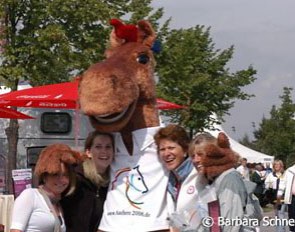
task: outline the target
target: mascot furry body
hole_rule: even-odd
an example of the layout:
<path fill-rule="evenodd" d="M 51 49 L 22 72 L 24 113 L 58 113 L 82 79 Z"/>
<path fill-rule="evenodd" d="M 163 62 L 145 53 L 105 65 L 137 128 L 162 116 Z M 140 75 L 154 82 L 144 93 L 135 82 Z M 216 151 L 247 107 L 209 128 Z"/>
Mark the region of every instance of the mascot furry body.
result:
<path fill-rule="evenodd" d="M 100 229 L 106 231 L 149 231 L 164 230 L 168 228 L 165 195 L 168 178 L 157 155 L 157 150 L 153 138 L 159 126 L 159 121 L 156 103 L 154 72 L 154 58 L 151 48 L 156 38 L 155 33 L 149 22 L 142 20 L 136 25 L 126 25 L 115 19 L 110 22 L 116 28 L 111 32 L 110 47 L 106 52 L 106 60 L 93 65 L 83 74 L 79 88 L 79 99 L 82 111 L 88 115 L 93 126 L 96 130 L 104 132 L 114 132 L 116 147 L 115 159 L 111 167 L 110 185 Z"/>

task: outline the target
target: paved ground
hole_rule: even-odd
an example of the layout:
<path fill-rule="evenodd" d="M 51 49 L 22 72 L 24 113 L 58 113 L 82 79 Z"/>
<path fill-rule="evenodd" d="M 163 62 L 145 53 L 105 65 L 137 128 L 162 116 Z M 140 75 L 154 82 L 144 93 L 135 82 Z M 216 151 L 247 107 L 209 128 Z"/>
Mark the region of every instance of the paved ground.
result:
<path fill-rule="evenodd" d="M 271 207 L 273 206 L 268 206 L 268 208 L 263 210 L 265 211 L 264 215 L 265 219 L 269 223 L 271 219 L 275 220 L 274 219 L 275 217 L 274 210 L 271 210 Z M 262 232 L 276 232 L 277 230 L 276 231 L 276 226 L 261 226 L 259 231 Z M 284 229 L 279 231 L 281 232 L 289 232 L 289 228 L 287 227 Z M 287 214 L 285 214 L 285 217 L 287 217 Z M 265 217 L 268 217 L 270 220 L 269 220 Z"/>

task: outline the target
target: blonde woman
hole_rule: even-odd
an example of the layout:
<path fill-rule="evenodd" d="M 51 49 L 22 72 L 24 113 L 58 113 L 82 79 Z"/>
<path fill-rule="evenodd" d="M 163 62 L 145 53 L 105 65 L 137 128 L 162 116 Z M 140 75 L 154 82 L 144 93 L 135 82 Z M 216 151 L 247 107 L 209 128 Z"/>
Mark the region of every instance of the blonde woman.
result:
<path fill-rule="evenodd" d="M 275 160 L 273 163 L 273 172 L 267 175 L 266 179 L 265 180 L 265 188 L 267 189 L 266 193 L 266 197 L 268 201 L 268 202 L 274 204 L 274 202 L 276 199 L 277 193 L 279 186 L 280 181 L 283 176 L 284 170 L 284 165 L 282 161 L 280 160 Z"/>
<path fill-rule="evenodd" d="M 275 160 L 273 163 L 273 172 L 269 174 L 268 175 L 265 181 L 265 186 L 267 190 L 266 189 L 265 197 L 269 203 L 273 204 L 274 206 L 275 216 L 279 217 L 280 218 L 285 218 L 286 204 L 283 203 L 285 202 L 276 202 L 280 183 L 283 177 L 284 173 L 284 165 L 282 161 L 283 160 Z M 283 226 L 277 225 L 276 227 L 276 231 L 280 232 L 281 231 L 285 231 L 285 227 Z"/>

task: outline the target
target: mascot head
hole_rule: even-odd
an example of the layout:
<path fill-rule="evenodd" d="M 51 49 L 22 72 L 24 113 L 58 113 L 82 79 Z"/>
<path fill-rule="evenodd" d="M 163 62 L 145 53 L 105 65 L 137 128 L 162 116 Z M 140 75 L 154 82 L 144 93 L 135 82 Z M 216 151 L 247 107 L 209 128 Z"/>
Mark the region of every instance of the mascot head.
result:
<path fill-rule="evenodd" d="M 67 168 L 70 179 L 70 184 L 66 191 L 66 194 L 73 192 L 75 187 L 75 173 L 72 166 L 83 162 L 87 158 L 85 154 L 71 149 L 70 147 L 64 144 L 51 144 L 42 150 L 37 161 L 34 173 L 39 183 L 40 184 L 44 184 L 47 176 L 50 175 L 60 174 L 62 171 L 62 166 Z"/>
<path fill-rule="evenodd" d="M 193 160 L 195 167 L 202 173 L 210 179 L 219 176 L 223 172 L 231 168 L 235 167 L 237 163 L 239 158 L 238 154 L 231 149 L 228 137 L 222 132 L 220 132 L 217 138 L 213 137 L 210 133 L 202 133 L 196 136 L 192 142 L 190 146 L 189 152 Z"/>
<path fill-rule="evenodd" d="M 154 71 L 154 60 L 151 48 L 156 38 L 155 32 L 149 22 L 143 20 L 138 22 L 137 25 L 126 25 L 117 19 L 113 19 L 109 22 L 115 27 L 110 36 L 110 46 L 105 53 L 107 58 L 103 61 L 92 65 L 82 76 L 79 87 L 79 100 L 82 111 L 89 117 L 93 127 L 102 132 L 109 132 L 120 131 L 124 128 L 130 131 L 152 126 L 156 126 L 159 124 L 156 106 L 155 83 L 153 75 Z"/>

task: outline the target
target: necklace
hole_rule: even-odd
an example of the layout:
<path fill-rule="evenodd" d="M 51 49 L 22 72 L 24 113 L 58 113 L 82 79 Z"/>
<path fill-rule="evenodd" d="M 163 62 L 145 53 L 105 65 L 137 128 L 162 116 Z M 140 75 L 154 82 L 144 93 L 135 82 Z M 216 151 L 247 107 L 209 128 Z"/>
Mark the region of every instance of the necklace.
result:
<path fill-rule="evenodd" d="M 99 198 L 100 197 L 99 188 L 96 190 L 96 197 Z"/>

